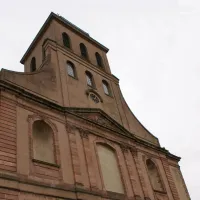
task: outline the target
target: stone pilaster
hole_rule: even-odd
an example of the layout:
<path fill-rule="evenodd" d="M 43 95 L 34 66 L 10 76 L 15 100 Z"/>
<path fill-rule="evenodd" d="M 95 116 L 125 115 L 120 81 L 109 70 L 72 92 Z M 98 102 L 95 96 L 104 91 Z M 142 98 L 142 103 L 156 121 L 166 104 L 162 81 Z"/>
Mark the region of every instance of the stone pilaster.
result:
<path fill-rule="evenodd" d="M 180 200 L 177 189 L 176 188 L 175 184 L 173 180 L 171 172 L 169 167 L 168 160 L 165 158 L 161 158 L 161 159 L 163 166 L 164 169 L 166 174 L 169 185 L 173 196 L 174 200 Z"/>
<path fill-rule="evenodd" d="M 135 163 L 138 174 L 141 184 L 144 195 L 144 199 L 146 200 L 150 200 L 148 193 L 148 192 L 144 178 L 142 172 L 140 164 L 138 157 L 138 153 L 136 148 L 131 148 L 131 152 Z"/>
<path fill-rule="evenodd" d="M 126 167 L 127 167 L 129 176 L 130 178 L 131 183 L 133 192 L 134 194 L 135 199 L 137 200 L 141 200 L 140 194 L 138 188 L 138 184 L 135 179 L 133 171 L 131 162 L 130 157 L 131 156 L 130 149 L 128 147 L 121 145 L 121 148 L 124 155 Z"/>
<path fill-rule="evenodd" d="M 73 165 L 73 169 L 74 175 L 75 183 L 76 187 L 78 185 L 82 185 L 81 175 L 80 162 L 78 152 L 76 138 L 76 133 L 75 129 L 77 129 L 69 124 L 68 123 L 66 127 L 69 138 L 70 147 L 71 151 L 72 161 Z"/>
<path fill-rule="evenodd" d="M 90 145 L 88 132 L 81 129 L 79 129 L 81 136 L 83 144 L 83 146 L 85 154 L 86 161 L 89 177 L 89 178 L 91 189 L 97 189 L 96 177 L 95 174 L 93 161 L 91 151 Z"/>

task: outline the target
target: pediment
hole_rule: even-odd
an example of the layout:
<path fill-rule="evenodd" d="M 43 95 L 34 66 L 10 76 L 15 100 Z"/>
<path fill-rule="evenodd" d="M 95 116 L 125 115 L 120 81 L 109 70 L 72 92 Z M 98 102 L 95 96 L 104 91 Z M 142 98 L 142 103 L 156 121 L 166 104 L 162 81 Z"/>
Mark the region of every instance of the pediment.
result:
<path fill-rule="evenodd" d="M 71 110 L 70 108 L 70 112 L 72 112 L 82 118 L 90 122 L 103 127 L 114 131 L 120 133 L 127 135 L 133 136 L 133 134 L 129 133 L 125 128 L 113 119 L 107 114 L 101 110 L 99 109 L 75 109 Z"/>

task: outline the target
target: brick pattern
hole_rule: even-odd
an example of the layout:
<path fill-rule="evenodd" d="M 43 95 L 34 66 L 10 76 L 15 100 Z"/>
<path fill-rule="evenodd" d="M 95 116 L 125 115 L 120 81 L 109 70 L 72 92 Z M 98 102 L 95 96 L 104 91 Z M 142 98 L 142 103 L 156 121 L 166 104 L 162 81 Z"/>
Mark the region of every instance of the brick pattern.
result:
<path fill-rule="evenodd" d="M 169 166 L 168 162 L 166 158 L 161 158 L 162 163 L 167 177 L 167 179 L 169 183 L 170 188 L 173 196 L 174 200 L 180 200 L 175 184 L 173 180 L 171 172 Z"/>
<path fill-rule="evenodd" d="M 71 128 L 68 127 L 67 132 L 68 136 L 69 134 L 69 139 L 71 152 L 73 167 L 75 180 L 75 184 L 78 185 L 82 185 L 82 181 L 81 178 L 82 180 L 81 174 L 80 163 L 78 151 L 77 146 L 78 145 L 76 141 L 76 135 L 75 131 Z"/>
<path fill-rule="evenodd" d="M 0 102 L 0 169 L 3 170 L 14 172 L 16 172 L 16 106 L 14 103 L 1 99 Z"/>
<path fill-rule="evenodd" d="M 142 172 L 140 164 L 138 157 L 138 154 L 136 149 L 131 149 L 131 151 L 133 158 L 135 162 L 136 167 L 138 174 L 141 184 L 144 195 L 146 199 L 150 199 L 148 193 L 148 192 L 144 178 Z"/>
<path fill-rule="evenodd" d="M 138 188 L 134 175 L 130 159 L 129 154 L 130 156 L 130 150 L 125 148 L 122 148 L 123 153 L 124 155 L 126 166 L 128 170 L 129 176 L 131 181 L 133 193 L 134 193 L 135 197 L 138 197 L 139 199 L 140 195 L 138 189 Z"/>
<path fill-rule="evenodd" d="M 35 174 L 36 176 L 44 179 L 57 180 L 61 177 L 60 176 L 59 168 L 52 166 L 50 166 L 46 164 L 38 163 L 34 162 L 33 165 L 34 176 Z"/>
<path fill-rule="evenodd" d="M 96 178 L 94 170 L 94 166 L 91 152 L 89 138 L 88 139 L 88 134 L 85 132 L 81 131 L 81 135 L 83 143 L 84 150 L 86 159 L 87 166 L 89 177 L 91 188 L 92 188 L 96 189 L 97 187 Z"/>
<path fill-rule="evenodd" d="M 18 200 L 18 195 L 19 195 L 17 191 L 10 190 L 4 189 L 0 189 L 0 200 Z"/>

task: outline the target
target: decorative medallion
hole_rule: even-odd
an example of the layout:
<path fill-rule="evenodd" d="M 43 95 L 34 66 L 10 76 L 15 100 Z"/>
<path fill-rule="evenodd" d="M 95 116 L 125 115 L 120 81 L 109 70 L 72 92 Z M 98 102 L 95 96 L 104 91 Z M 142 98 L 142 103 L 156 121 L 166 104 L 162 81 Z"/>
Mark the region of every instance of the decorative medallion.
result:
<path fill-rule="evenodd" d="M 94 93 L 90 93 L 89 95 L 92 100 L 96 103 L 99 103 L 100 101 L 100 100 Z"/>

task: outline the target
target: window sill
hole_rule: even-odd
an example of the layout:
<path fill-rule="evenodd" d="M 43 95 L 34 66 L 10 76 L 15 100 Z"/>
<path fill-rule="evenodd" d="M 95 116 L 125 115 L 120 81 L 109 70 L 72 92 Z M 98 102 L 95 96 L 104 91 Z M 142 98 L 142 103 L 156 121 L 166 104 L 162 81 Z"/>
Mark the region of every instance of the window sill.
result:
<path fill-rule="evenodd" d="M 97 90 L 95 86 L 92 86 L 87 84 L 88 88 L 95 90 Z"/>
<path fill-rule="evenodd" d="M 163 194 L 167 194 L 167 192 L 166 191 L 154 190 L 154 192 Z"/>
<path fill-rule="evenodd" d="M 43 161 L 35 159 L 32 159 L 33 162 L 36 163 L 42 164 L 54 167 L 59 168 L 60 168 L 60 166 L 56 164 Z"/>
<path fill-rule="evenodd" d="M 105 95 L 111 98 L 112 98 L 114 97 L 110 94 L 107 94 L 104 92 Z"/>
<path fill-rule="evenodd" d="M 121 200 L 121 199 L 125 199 L 126 195 L 124 193 L 120 193 L 109 191 L 105 191 L 107 192 L 107 196 L 113 198 Z"/>
<path fill-rule="evenodd" d="M 68 73 L 68 76 L 76 80 L 78 80 L 78 78 L 70 75 Z"/>

